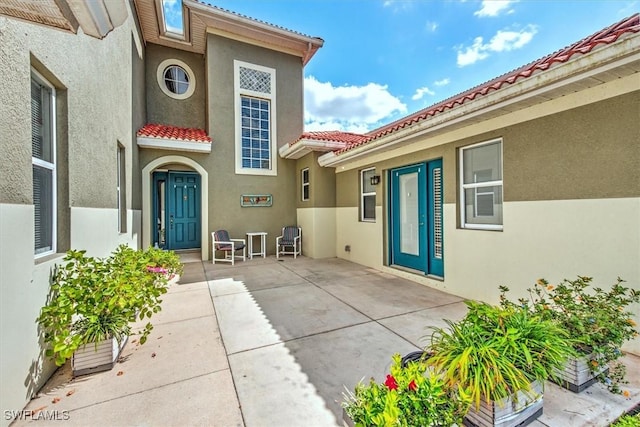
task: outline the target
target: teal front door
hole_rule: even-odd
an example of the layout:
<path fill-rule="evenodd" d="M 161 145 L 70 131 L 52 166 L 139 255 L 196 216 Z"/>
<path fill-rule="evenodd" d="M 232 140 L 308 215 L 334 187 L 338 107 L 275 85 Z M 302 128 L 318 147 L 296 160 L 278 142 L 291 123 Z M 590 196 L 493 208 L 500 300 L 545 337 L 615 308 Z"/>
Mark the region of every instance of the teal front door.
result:
<path fill-rule="evenodd" d="M 390 205 L 389 226 L 390 234 L 390 264 L 409 268 L 420 271 L 426 274 L 443 277 L 444 273 L 442 218 L 442 160 L 437 160 L 390 170 L 390 186 L 389 199 Z"/>
<path fill-rule="evenodd" d="M 153 237 L 158 246 L 168 249 L 183 249 L 200 248 L 201 242 L 201 220 L 200 216 L 201 204 L 201 196 L 200 175 L 196 173 L 171 172 L 159 172 L 154 174 L 154 224 Z"/>

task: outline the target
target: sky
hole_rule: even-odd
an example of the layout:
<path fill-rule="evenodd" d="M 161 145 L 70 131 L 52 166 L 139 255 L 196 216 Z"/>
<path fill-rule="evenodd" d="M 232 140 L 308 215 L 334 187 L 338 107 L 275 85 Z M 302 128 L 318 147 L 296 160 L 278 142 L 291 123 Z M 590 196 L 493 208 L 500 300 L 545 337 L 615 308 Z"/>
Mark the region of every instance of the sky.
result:
<path fill-rule="evenodd" d="M 572 44 L 635 13 L 640 12 L 640 0 L 328 0 L 199 0 L 218 7 L 310 36 L 323 38 L 324 43 L 304 69 L 304 113 L 305 131 L 336 130 L 365 133 L 439 102 Z M 169 7 L 179 5 L 180 0 L 164 0 Z"/>

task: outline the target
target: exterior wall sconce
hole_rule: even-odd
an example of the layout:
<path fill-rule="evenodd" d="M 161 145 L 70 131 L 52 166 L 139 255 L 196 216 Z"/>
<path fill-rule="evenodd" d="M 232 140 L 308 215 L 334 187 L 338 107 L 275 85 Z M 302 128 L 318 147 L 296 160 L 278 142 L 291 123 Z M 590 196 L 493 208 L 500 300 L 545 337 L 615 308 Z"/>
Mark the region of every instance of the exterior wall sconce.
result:
<path fill-rule="evenodd" d="M 380 182 L 380 176 L 378 175 L 372 175 L 370 179 L 370 184 L 374 186 L 378 185 Z"/>

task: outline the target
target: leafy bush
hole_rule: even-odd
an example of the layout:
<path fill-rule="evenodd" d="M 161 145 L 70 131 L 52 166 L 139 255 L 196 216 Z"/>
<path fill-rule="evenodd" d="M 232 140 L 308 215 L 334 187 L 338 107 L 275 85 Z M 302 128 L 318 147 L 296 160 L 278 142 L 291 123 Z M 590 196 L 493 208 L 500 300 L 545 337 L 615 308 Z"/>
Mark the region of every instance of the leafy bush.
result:
<path fill-rule="evenodd" d="M 395 354 L 392 359 L 393 363 L 390 369 L 390 373 L 383 384 L 379 384 L 371 377 L 369 384 L 359 383 L 354 392 L 346 394 L 343 407 L 356 426 L 362 427 L 367 426 L 450 426 L 456 424 L 460 425 L 470 405 L 470 401 L 462 389 L 450 387 L 442 376 L 429 369 L 424 361 L 409 362 L 406 367 L 402 366 L 400 354 Z"/>
<path fill-rule="evenodd" d="M 632 312 L 624 310 L 628 305 L 640 302 L 640 292 L 623 286 L 620 277 L 608 292 L 599 287 L 591 287 L 592 277 L 579 276 L 574 280 L 564 280 L 556 286 L 551 285 L 544 279 L 539 279 L 533 288 L 528 289 L 530 299 L 520 298 L 517 304 L 506 299 L 507 287 L 501 286 L 501 306 L 522 306 L 546 320 L 551 320 L 569 333 L 573 347 L 579 355 L 592 355 L 589 364 L 592 371 L 602 383 L 606 385 L 611 392 L 620 393 L 620 384 L 625 383 L 625 365 L 614 362 L 622 356 L 621 347 L 624 342 L 638 335 Z M 609 365 L 609 373 L 602 372 L 601 366 Z"/>
<path fill-rule="evenodd" d="M 37 320 L 45 332 L 45 341 L 50 347 L 47 351 L 47 356 L 54 358 L 57 365 L 62 365 L 82 345 L 112 338 L 120 342 L 131 333 L 130 323 L 148 318 L 161 310 L 161 296 L 166 293 L 170 274 L 179 274 L 182 268 L 178 255 L 152 248 L 145 251 L 133 249 L 122 244 L 107 258 L 87 257 L 84 250 L 69 250 L 65 257 L 66 264 L 57 268 L 53 276 L 50 295 Z M 149 321 L 141 331 L 140 344 L 144 343 L 153 327 Z"/>

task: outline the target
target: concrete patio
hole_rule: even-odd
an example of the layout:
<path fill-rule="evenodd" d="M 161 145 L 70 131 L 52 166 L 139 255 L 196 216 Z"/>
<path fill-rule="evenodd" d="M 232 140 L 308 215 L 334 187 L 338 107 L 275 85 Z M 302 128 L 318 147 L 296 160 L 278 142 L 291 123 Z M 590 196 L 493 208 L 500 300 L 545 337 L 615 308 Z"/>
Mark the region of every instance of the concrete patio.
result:
<path fill-rule="evenodd" d="M 112 371 L 71 379 L 69 366 L 62 367 L 26 409 L 35 413 L 13 424 L 100 426 L 314 426 L 340 426 L 342 391 L 371 376 L 379 380 L 387 373 L 392 353 L 406 354 L 425 345 L 430 326 L 444 326 L 444 319 L 459 319 L 467 311 L 462 299 L 403 279 L 339 259 L 313 260 L 306 258 L 259 258 L 231 265 L 204 263 L 185 256 L 185 273 L 164 298 L 163 311 L 153 319 L 155 328 L 147 343 L 140 347 L 132 337 L 124 350 L 120 361 Z M 579 395 L 547 383 L 544 400 L 544 414 L 530 426 L 605 426 L 640 401 L 640 357 L 626 356 L 630 397 L 611 395 L 598 383 Z M 57 422 L 44 420 L 38 414 L 59 415 Z"/>

